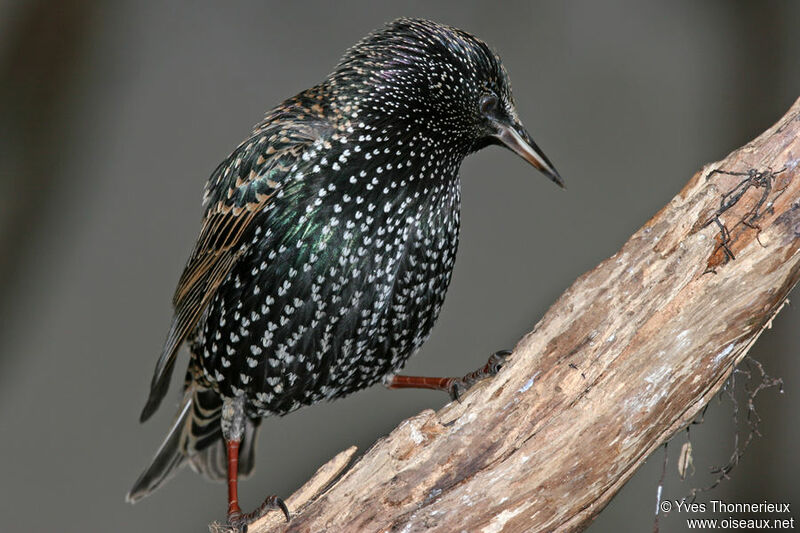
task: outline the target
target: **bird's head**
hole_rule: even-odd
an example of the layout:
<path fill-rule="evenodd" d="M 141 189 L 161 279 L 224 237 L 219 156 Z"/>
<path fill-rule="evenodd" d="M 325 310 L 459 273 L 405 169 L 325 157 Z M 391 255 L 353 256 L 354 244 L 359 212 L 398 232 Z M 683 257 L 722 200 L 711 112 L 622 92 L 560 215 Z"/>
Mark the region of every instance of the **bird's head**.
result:
<path fill-rule="evenodd" d="M 512 96 L 510 80 L 499 56 L 482 41 L 462 30 L 421 19 L 401 18 L 370 34 L 348 50 L 336 70 L 331 76 L 337 91 L 354 104 L 358 120 L 415 131 L 421 131 L 453 150 L 460 150 L 464 155 L 492 144 L 502 145 L 516 153 L 562 187 L 563 181 L 549 160 L 533 141 L 519 119 Z"/>

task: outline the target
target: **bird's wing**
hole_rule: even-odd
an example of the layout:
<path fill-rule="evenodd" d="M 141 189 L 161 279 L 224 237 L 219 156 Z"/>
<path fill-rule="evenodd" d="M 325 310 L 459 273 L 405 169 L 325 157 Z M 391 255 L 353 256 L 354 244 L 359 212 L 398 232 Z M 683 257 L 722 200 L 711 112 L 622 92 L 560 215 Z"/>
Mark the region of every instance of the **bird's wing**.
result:
<path fill-rule="evenodd" d="M 205 213 L 202 228 L 194 249 L 180 278 L 173 300 L 175 315 L 152 379 L 150 395 L 139 420 L 144 421 L 155 412 L 167 391 L 178 349 L 195 328 L 218 288 L 236 262 L 247 249 L 248 242 L 243 237 L 254 220 L 262 213 L 291 171 L 292 167 L 302 161 L 302 154 L 314 148 L 315 143 L 327 143 L 332 129 L 330 123 L 318 117 L 305 117 L 298 119 L 291 109 L 283 108 L 267 116 L 249 139 L 244 142 L 214 171 L 207 185 L 204 197 Z"/>

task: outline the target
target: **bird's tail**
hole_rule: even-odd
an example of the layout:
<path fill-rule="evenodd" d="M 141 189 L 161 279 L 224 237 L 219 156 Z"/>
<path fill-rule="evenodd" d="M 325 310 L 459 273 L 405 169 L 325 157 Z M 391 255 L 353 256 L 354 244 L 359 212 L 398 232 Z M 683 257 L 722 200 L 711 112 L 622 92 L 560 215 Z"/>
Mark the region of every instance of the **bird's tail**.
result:
<path fill-rule="evenodd" d="M 188 461 L 192 469 L 215 481 L 222 481 L 227 479 L 227 453 L 221 429 L 222 399 L 215 391 L 202 387 L 195 383 L 190 383 L 185 392 L 178 414 L 167 436 L 159 448 L 150 464 L 137 480 L 125 499 L 132 504 L 153 492 L 174 474 L 176 469 Z M 239 476 L 246 476 L 252 472 L 254 464 L 254 444 L 259 420 L 252 420 L 247 417 L 245 432 L 239 450 Z"/>

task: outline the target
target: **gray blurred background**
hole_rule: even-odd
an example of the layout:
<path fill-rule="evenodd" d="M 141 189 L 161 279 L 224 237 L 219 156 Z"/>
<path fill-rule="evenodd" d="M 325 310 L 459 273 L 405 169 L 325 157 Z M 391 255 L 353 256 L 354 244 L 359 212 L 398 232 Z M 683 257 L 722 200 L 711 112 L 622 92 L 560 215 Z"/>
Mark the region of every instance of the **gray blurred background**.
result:
<path fill-rule="evenodd" d="M 171 316 L 170 296 L 199 229 L 201 190 L 208 175 L 271 106 L 324 78 L 347 46 L 386 21 L 401 15 L 432 18 L 474 32 L 499 50 L 512 77 L 520 116 L 569 184 L 562 192 L 508 152 L 493 147 L 469 158 L 463 166 L 463 223 L 458 261 L 447 302 L 430 341 L 406 369 L 410 374 L 458 375 L 477 367 L 494 350 L 513 346 L 575 278 L 612 254 L 706 162 L 720 159 L 773 124 L 800 94 L 800 4 L 793 2 L 455 2 L 451 3 L 151 2 L 85 0 L 81 1 L 0 3 L 0 458 L 0 530 L 5 531 L 204 531 L 208 521 L 225 518 L 225 489 L 185 470 L 152 497 L 133 507 L 123 503 L 124 495 L 157 448 L 174 414 L 170 401 L 143 427 L 137 421 Z M 256 476 L 242 484 L 243 507 L 250 508 L 268 494 L 288 495 L 335 453 L 354 443 L 363 450 L 407 416 L 445 404 L 444 394 L 374 389 L 263 423 Z M 726 482 L 699 498 L 743 502 L 768 500 L 792 503 L 800 521 L 798 361 L 800 310 L 789 305 L 752 351 L 771 374 L 785 378 L 785 394 L 766 390 L 758 399 L 762 433 Z M 712 480 L 708 469 L 729 459 L 734 437 L 730 403 L 713 401 L 704 424 L 692 428 L 696 475 L 683 483 L 677 478 L 675 456 L 685 436 L 673 439 L 664 497 L 679 498 Z M 663 454 L 657 452 L 591 526 L 592 531 L 651 531 Z M 685 531 L 682 519 L 674 513 L 661 521 L 662 531 Z"/>

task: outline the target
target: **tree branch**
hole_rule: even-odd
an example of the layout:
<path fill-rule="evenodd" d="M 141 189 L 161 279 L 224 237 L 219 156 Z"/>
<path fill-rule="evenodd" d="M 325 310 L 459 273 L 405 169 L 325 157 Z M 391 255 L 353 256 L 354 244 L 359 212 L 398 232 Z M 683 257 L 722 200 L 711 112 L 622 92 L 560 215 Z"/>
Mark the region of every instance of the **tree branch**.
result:
<path fill-rule="evenodd" d="M 717 392 L 782 305 L 800 275 L 800 182 L 797 178 L 800 151 L 800 99 L 779 122 L 754 141 L 696 174 L 676 197 L 629 239 L 618 253 L 575 281 L 517 346 L 509 362 L 496 377 L 478 385 L 459 403 L 450 403 L 437 412 L 427 410 L 401 423 L 390 435 L 381 439 L 339 478 L 356 451 L 352 448 L 338 455 L 287 501 L 294 517 L 287 529 L 298 532 L 341 531 L 540 531 L 584 529 L 657 446 L 688 424 Z M 251 526 L 250 532 L 263 533 L 286 529 L 279 512 L 270 514 Z"/>

